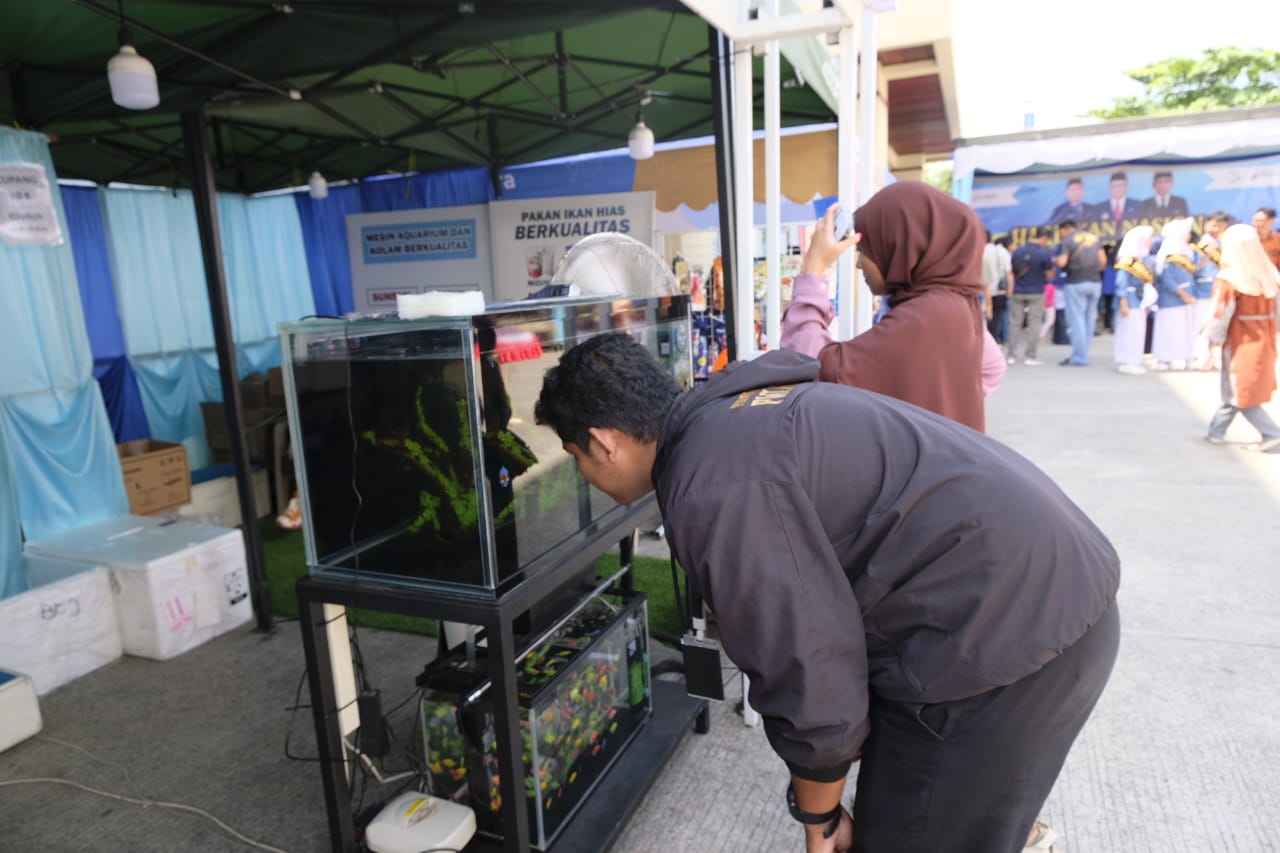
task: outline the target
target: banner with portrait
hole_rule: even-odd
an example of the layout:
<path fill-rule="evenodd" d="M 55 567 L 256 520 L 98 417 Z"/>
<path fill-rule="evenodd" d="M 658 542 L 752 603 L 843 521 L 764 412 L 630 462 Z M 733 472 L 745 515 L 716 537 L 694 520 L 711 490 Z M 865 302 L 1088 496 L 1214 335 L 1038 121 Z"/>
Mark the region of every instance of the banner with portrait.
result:
<path fill-rule="evenodd" d="M 970 202 L 993 235 L 1008 234 L 1014 246 L 1025 242 L 1033 227 L 1058 224 L 1069 219 L 1108 242 L 1118 242 L 1129 228 L 1145 224 L 1159 228 L 1170 219 L 1189 216 L 1196 220 L 1196 230 L 1202 230 L 1204 217 L 1219 210 L 1228 213 L 1236 221 L 1247 223 L 1258 208 L 1280 206 L 1280 155 L 1214 160 L 1180 160 L 1172 163 L 1136 161 L 1086 169 L 1025 172 L 1014 175 L 975 174 Z"/>

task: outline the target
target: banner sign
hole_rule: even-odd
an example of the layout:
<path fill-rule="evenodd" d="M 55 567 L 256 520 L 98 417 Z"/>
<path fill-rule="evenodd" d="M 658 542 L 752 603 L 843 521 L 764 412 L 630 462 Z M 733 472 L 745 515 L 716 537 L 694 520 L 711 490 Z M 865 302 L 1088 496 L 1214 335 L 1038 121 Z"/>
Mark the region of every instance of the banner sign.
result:
<path fill-rule="evenodd" d="M 1280 155 L 1243 160 L 1190 160 L 1171 165 L 1132 162 L 1085 170 L 974 176 L 971 203 L 992 235 L 1008 234 L 1014 246 L 1026 242 L 1032 227 L 1057 224 L 1068 218 L 1108 242 L 1118 242 L 1127 230 L 1138 225 L 1153 225 L 1158 232 L 1169 219 L 1190 216 L 1196 220 L 1196 231 L 1202 231 L 1204 216 L 1219 211 L 1229 213 L 1235 221 L 1248 223 L 1258 208 L 1280 206 Z"/>
<path fill-rule="evenodd" d="M 488 209 L 485 204 L 350 215 L 346 218 L 355 310 L 364 312 L 394 311 L 396 293 L 416 293 L 431 290 L 481 290 L 488 302 L 494 299 L 489 251 Z"/>
<path fill-rule="evenodd" d="M 9 163 L 0 166 L 0 237 L 6 245 L 59 245 L 63 238 L 46 171 L 43 165 L 35 163 Z"/>
<path fill-rule="evenodd" d="M 489 206 L 495 297 L 499 302 L 524 299 L 550 282 L 560 261 L 569 248 L 584 237 L 599 233 L 616 232 L 630 236 L 648 245 L 653 242 L 654 193 L 646 191 L 491 202 Z"/>

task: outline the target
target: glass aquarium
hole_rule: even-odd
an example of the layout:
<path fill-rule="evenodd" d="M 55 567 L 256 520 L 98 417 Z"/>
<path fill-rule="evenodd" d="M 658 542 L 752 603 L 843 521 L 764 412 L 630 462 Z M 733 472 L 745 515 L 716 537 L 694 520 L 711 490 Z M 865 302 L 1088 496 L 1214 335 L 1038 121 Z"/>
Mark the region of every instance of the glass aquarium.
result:
<path fill-rule="evenodd" d="M 642 592 L 607 596 L 593 598 L 558 631 L 516 663 L 518 701 L 523 747 L 524 787 L 532 844 L 544 850 L 650 714 L 651 702 L 646 603 Z M 422 704 L 424 751 L 431 794 L 470 806 L 476 812 L 479 829 L 489 835 L 500 835 L 500 776 L 492 706 L 486 692 L 485 658 L 471 661 L 460 651 L 427 668 Z"/>
<path fill-rule="evenodd" d="M 682 295 L 639 298 L 553 299 L 491 306 L 483 315 L 406 321 L 393 318 L 311 320 L 281 326 L 287 404 L 309 570 L 313 574 L 491 596 L 569 553 L 622 508 L 583 480 L 553 429 L 535 424 L 534 409 L 545 370 L 556 365 L 565 350 L 599 333 L 624 332 L 646 344 L 685 389 L 692 383 L 688 298 Z"/>

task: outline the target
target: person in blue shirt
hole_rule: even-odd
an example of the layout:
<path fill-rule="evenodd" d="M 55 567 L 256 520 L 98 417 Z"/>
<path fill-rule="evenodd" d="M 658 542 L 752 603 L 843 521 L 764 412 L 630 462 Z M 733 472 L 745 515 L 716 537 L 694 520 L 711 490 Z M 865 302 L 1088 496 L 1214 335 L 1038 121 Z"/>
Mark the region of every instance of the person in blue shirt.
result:
<path fill-rule="evenodd" d="M 1194 221 L 1188 217 L 1169 221 L 1162 229 L 1162 241 L 1155 263 L 1155 282 L 1158 295 L 1152 342 L 1152 353 L 1158 370 L 1184 370 L 1190 362 L 1194 337 L 1194 277 L 1199 257 L 1189 242 Z"/>
<path fill-rule="evenodd" d="M 1141 375 L 1147 373 L 1143 363 L 1143 353 L 1147 311 L 1143 304 L 1144 289 L 1152 285 L 1155 279 L 1151 269 L 1152 260 L 1150 253 L 1155 230 L 1149 226 L 1136 226 L 1126 233 L 1116 254 L 1114 303 L 1115 307 L 1115 325 L 1114 358 L 1118 372 L 1128 375 Z"/>
<path fill-rule="evenodd" d="M 1014 277 L 1012 292 L 1008 301 L 1009 326 L 1006 348 L 1007 362 L 1013 365 L 1016 361 L 1018 344 L 1022 338 L 1026 338 L 1023 364 L 1036 367 L 1042 363 L 1037 357 L 1038 340 L 1045 316 L 1045 287 L 1055 279 L 1056 268 L 1048 245 L 1052 230 L 1048 225 L 1034 229 L 1031 239 L 1013 252 L 1011 263 Z"/>

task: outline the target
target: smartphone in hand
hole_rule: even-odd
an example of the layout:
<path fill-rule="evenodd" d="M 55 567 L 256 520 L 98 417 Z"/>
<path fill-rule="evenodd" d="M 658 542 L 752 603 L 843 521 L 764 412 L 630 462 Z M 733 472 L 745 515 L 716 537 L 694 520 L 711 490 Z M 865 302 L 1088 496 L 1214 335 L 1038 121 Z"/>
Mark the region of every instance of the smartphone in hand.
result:
<path fill-rule="evenodd" d="M 837 241 L 842 241 L 846 239 L 854 233 L 853 213 L 851 207 L 841 205 L 836 215 L 834 222 L 834 235 Z"/>

